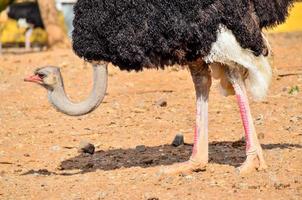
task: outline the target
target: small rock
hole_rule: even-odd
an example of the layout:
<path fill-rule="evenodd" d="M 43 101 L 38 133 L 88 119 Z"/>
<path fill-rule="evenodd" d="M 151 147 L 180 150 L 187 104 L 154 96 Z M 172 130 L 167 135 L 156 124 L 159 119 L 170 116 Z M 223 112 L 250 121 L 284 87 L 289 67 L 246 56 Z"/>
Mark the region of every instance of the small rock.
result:
<path fill-rule="evenodd" d="M 255 120 L 255 124 L 258 125 L 262 125 L 263 123 L 263 119 L 264 119 L 263 115 L 260 114 Z"/>
<path fill-rule="evenodd" d="M 148 200 L 159 200 L 159 198 L 155 197 L 151 197 L 151 198 L 146 199 Z"/>
<path fill-rule="evenodd" d="M 167 105 L 167 101 L 163 99 L 159 99 L 158 102 L 157 100 L 155 104 L 160 107 L 166 107 Z"/>
<path fill-rule="evenodd" d="M 95 150 L 95 146 L 93 144 L 86 142 L 82 141 L 80 144 L 79 148 L 79 152 L 83 153 L 87 153 L 92 155 L 93 153 L 94 155 Z"/>
<path fill-rule="evenodd" d="M 136 145 L 136 150 L 140 152 L 145 152 L 146 150 L 146 149 L 145 145 L 138 145 L 137 147 Z"/>
<path fill-rule="evenodd" d="M 146 158 L 142 160 L 142 164 L 143 163 L 147 165 L 150 165 L 155 161 L 151 158 Z"/>
<path fill-rule="evenodd" d="M 287 92 L 288 90 L 288 88 L 287 87 L 283 87 L 282 90 L 282 92 Z"/>
<path fill-rule="evenodd" d="M 85 166 L 84 168 L 86 169 L 90 169 L 94 167 L 94 163 L 92 162 L 88 162 Z"/>
<path fill-rule="evenodd" d="M 159 200 L 159 198 L 152 194 L 147 193 L 145 194 L 144 195 L 144 199 L 147 200 Z"/>
<path fill-rule="evenodd" d="M 274 183 L 275 190 L 276 189 L 278 190 L 290 187 L 290 184 L 276 183 Z"/>
<path fill-rule="evenodd" d="M 136 108 L 133 110 L 135 113 L 144 113 L 146 111 L 144 109 Z"/>
<path fill-rule="evenodd" d="M 178 133 L 175 137 L 172 143 L 173 146 L 176 147 L 180 146 L 184 144 L 184 136 L 180 133 Z"/>
<path fill-rule="evenodd" d="M 285 128 L 284 126 L 284 129 L 290 132 L 294 129 L 290 126 L 286 126 Z"/>
<path fill-rule="evenodd" d="M 61 147 L 57 145 L 55 145 L 51 147 L 51 150 L 54 151 L 60 151 L 61 149 Z"/>
<path fill-rule="evenodd" d="M 252 185 L 247 187 L 249 188 L 247 189 L 259 189 L 261 187 L 256 185 Z"/>
<path fill-rule="evenodd" d="M 297 123 L 300 119 L 301 121 L 301 117 L 299 116 L 293 116 L 290 118 L 290 122 L 295 123 Z"/>
<path fill-rule="evenodd" d="M 193 180 L 193 176 L 189 175 L 188 175 L 184 177 L 188 180 Z"/>

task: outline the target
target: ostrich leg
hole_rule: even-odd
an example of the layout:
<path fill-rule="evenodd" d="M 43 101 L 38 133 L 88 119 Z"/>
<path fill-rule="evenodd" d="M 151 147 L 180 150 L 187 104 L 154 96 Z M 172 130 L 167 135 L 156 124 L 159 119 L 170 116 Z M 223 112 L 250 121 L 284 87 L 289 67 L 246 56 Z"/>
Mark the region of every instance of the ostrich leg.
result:
<path fill-rule="evenodd" d="M 191 158 L 190 156 L 190 161 L 194 163 L 208 163 L 208 104 L 209 92 L 211 84 L 211 77 L 209 69 L 207 65 L 203 63 L 203 65 L 199 66 L 191 65 L 190 70 L 194 85 L 196 94 L 196 122 L 194 134 L 194 143 Z"/>
<path fill-rule="evenodd" d="M 234 69 L 233 71 L 228 71 L 227 75 L 234 89 L 239 107 L 242 121 L 244 127 L 246 142 L 246 155 L 247 157 L 245 161 L 238 169 L 241 175 L 249 172 L 255 169 L 259 169 L 259 170 L 267 168 L 264 159 L 262 152 L 262 149 L 258 140 L 250 110 L 248 99 L 244 83 L 243 82 L 241 76 L 238 71 Z"/>
<path fill-rule="evenodd" d="M 196 122 L 194 138 L 194 143 L 191 157 L 190 157 L 189 161 L 182 163 L 172 165 L 164 169 L 164 173 L 169 174 L 185 173 L 189 173 L 193 171 L 196 171 L 205 167 L 208 162 L 208 102 L 209 92 L 211 84 L 211 77 L 209 69 L 207 65 L 203 62 L 197 62 L 189 65 L 189 67 L 194 84 L 196 93 Z"/>
<path fill-rule="evenodd" d="M 26 50 L 30 50 L 31 45 L 30 38 L 33 32 L 33 28 L 31 27 L 26 31 L 25 36 L 25 48 Z"/>

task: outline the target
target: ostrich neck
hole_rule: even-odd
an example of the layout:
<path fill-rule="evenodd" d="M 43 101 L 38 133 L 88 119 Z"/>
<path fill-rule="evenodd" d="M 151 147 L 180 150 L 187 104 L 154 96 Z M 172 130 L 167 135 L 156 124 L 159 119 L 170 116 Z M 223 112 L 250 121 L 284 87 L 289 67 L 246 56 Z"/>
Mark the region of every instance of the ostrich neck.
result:
<path fill-rule="evenodd" d="M 93 88 L 88 98 L 82 102 L 76 103 L 72 102 L 67 96 L 64 88 L 63 79 L 61 79 L 61 84 L 57 87 L 50 91 L 48 93 L 49 100 L 56 109 L 61 112 L 68 115 L 73 116 L 79 116 L 87 114 L 93 111 L 99 106 L 103 99 L 105 95 L 107 87 L 107 65 L 93 65 Z"/>

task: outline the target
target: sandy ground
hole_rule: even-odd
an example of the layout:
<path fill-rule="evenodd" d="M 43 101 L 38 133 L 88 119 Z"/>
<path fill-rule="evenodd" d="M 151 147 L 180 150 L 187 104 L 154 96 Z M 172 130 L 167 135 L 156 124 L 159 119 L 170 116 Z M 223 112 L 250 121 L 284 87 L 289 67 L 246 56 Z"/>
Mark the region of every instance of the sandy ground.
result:
<path fill-rule="evenodd" d="M 58 50 L 39 53 L 17 54 L 3 54 L 0 58 L 0 199 L 34 199 L 38 200 L 47 199 L 85 200 L 110 199 L 144 199 L 148 200 L 189 199 L 302 199 L 302 40 L 302 34 L 269 35 L 274 51 L 274 77 L 268 97 L 264 102 L 252 102 L 251 105 L 258 134 L 263 147 L 266 160 L 269 167 L 267 171 L 255 172 L 242 178 L 235 172 L 235 168 L 244 161 L 244 144 L 240 142 L 243 132 L 235 97 L 224 97 L 220 95 L 216 81 L 213 85 L 210 98 L 209 121 L 210 162 L 205 170 L 188 175 L 172 176 L 160 178 L 157 172 L 165 165 L 183 161 L 189 158 L 192 145 L 185 145 L 175 148 L 170 145 L 177 132 L 184 134 L 185 142 L 191 144 L 193 140 L 195 99 L 192 81 L 187 70 L 168 69 L 164 71 L 149 70 L 139 73 L 122 72 L 111 65 L 108 92 L 103 104 L 94 112 L 84 117 L 69 117 L 55 111 L 47 101 L 46 91 L 38 86 L 23 82 L 23 78 L 39 66 L 48 65 L 61 65 L 68 94 L 75 100 L 82 100 L 88 95 L 91 85 L 91 69 L 79 59 L 69 50 Z M 96 152 L 93 156 L 80 154 L 77 149 L 81 141 L 88 141 L 96 145 Z M 166 108 L 156 105 L 157 101 L 162 99 L 168 102 Z M 289 92 L 297 86 L 301 92 Z M 140 145 L 145 145 L 145 148 L 135 149 Z"/>

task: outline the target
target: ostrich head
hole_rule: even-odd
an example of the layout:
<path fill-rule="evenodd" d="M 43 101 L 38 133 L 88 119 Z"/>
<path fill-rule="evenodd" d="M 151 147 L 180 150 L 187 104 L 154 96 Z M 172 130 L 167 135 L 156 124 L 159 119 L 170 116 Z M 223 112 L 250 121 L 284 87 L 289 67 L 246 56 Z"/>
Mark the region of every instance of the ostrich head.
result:
<path fill-rule="evenodd" d="M 54 88 L 61 87 L 63 87 L 63 82 L 60 70 L 58 67 L 51 66 L 47 66 L 45 67 L 39 68 L 35 70 L 34 75 L 28 77 L 24 79 L 24 81 L 29 82 L 33 82 L 38 84 L 42 86 L 48 90 L 54 90 Z"/>
<path fill-rule="evenodd" d="M 105 96 L 107 85 L 107 63 L 101 63 L 97 64 L 93 64 L 93 88 L 88 98 L 82 102 L 76 103 L 71 102 L 67 96 L 65 92 L 63 78 L 60 71 L 59 67 L 49 66 L 39 68 L 35 70 L 34 74 L 24 79 L 24 81 L 29 82 L 33 82 L 47 89 L 48 93 L 48 97 L 51 104 L 59 111 L 71 116 L 77 116 L 84 115 L 91 112 L 97 108 L 100 104 Z"/>

